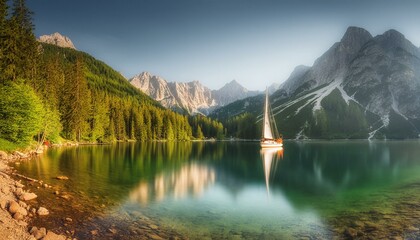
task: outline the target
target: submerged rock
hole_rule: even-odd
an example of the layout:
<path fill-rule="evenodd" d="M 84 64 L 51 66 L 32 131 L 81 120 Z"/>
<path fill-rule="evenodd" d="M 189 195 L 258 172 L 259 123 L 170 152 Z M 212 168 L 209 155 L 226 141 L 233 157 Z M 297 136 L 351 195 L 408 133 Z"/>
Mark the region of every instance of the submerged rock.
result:
<path fill-rule="evenodd" d="M 57 176 L 56 179 L 61 180 L 68 180 L 70 179 L 66 176 Z"/>
<path fill-rule="evenodd" d="M 48 215 L 49 213 L 49 212 L 46 208 L 42 207 L 41 207 L 37 210 L 37 214 L 41 216 L 44 215 Z"/>
<path fill-rule="evenodd" d="M 21 200 L 27 201 L 37 198 L 37 195 L 34 193 L 24 193 L 20 195 L 19 198 Z"/>

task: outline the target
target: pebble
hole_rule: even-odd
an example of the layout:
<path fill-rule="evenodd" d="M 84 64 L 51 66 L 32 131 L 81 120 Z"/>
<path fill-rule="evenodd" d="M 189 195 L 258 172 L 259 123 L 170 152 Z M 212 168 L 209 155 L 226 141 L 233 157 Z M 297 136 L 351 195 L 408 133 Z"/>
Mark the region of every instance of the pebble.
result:
<path fill-rule="evenodd" d="M 15 185 L 17 188 L 22 188 L 25 186 L 19 182 L 16 182 Z"/>
<path fill-rule="evenodd" d="M 37 195 L 34 193 L 24 193 L 20 195 L 19 198 L 20 199 L 26 201 L 27 201 L 37 198 Z"/>
<path fill-rule="evenodd" d="M 26 202 L 20 201 L 18 202 L 21 207 L 26 208 L 29 206 L 25 203 Z"/>
<path fill-rule="evenodd" d="M 16 220 L 22 220 L 24 217 L 21 213 L 17 212 L 13 215 L 13 218 Z"/>
<path fill-rule="evenodd" d="M 91 233 L 93 235 L 98 235 L 98 230 L 92 230 Z"/>
<path fill-rule="evenodd" d="M 154 230 L 158 229 L 158 226 L 153 224 L 150 224 L 149 227 Z"/>
<path fill-rule="evenodd" d="M 42 239 L 45 240 L 66 240 L 66 237 L 61 235 L 55 234 L 54 232 L 50 231 L 48 231 L 48 232 L 44 238 Z"/>
<path fill-rule="evenodd" d="M 17 212 L 18 212 L 21 207 L 20 206 L 17 202 L 13 201 L 10 201 L 9 204 L 9 211 L 12 215 L 13 214 Z"/>
<path fill-rule="evenodd" d="M 23 193 L 23 189 L 21 188 L 16 188 L 14 192 L 15 192 L 16 195 L 21 195 Z"/>
<path fill-rule="evenodd" d="M 37 240 L 40 239 L 41 239 L 46 236 L 46 230 L 45 228 L 41 228 L 39 229 L 36 227 L 32 227 L 30 231 L 30 234 L 34 236 Z"/>
<path fill-rule="evenodd" d="M 73 220 L 70 218 L 68 217 L 64 219 L 68 222 L 72 222 Z"/>
<path fill-rule="evenodd" d="M 163 238 L 153 233 L 149 234 L 147 234 L 148 237 L 155 240 L 163 240 Z"/>
<path fill-rule="evenodd" d="M 10 188 L 7 186 L 3 187 L 2 187 L 1 191 L 5 194 L 9 194 L 10 192 Z"/>
<path fill-rule="evenodd" d="M 6 209 L 7 204 L 7 200 L 3 199 L 0 201 L 0 206 L 2 209 Z"/>
<path fill-rule="evenodd" d="M 37 210 L 37 214 L 41 216 L 46 215 L 50 214 L 49 213 L 49 212 L 46 208 L 42 207 L 41 207 Z"/>
<path fill-rule="evenodd" d="M 60 197 L 66 200 L 69 200 L 71 197 L 70 196 L 66 194 L 67 195 L 61 195 Z"/>

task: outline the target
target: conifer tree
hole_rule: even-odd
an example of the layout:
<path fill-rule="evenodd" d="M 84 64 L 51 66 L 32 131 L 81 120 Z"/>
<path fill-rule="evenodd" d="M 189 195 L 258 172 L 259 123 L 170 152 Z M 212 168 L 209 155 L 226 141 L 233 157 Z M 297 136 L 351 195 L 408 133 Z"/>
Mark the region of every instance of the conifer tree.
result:
<path fill-rule="evenodd" d="M 36 69 L 38 60 L 38 44 L 36 40 L 34 33 L 33 35 L 34 26 L 32 22 L 32 17 L 33 13 L 28 9 L 26 5 L 25 0 L 14 0 L 12 7 L 12 16 L 10 20 L 11 28 L 10 26 L 12 36 L 9 35 L 8 37 L 12 37 L 10 44 L 11 44 L 10 49 L 16 56 L 12 59 L 10 59 L 16 66 L 13 78 L 15 79 L 19 77 L 30 80 L 33 84 L 37 73 Z"/>
<path fill-rule="evenodd" d="M 83 133 L 88 127 L 88 121 L 90 106 L 90 94 L 84 72 L 84 68 L 83 63 L 80 57 L 76 59 L 76 62 L 68 74 L 68 79 L 66 80 L 63 103 L 62 115 L 63 129 L 64 133 L 67 138 L 74 139 L 80 141 Z"/>
<path fill-rule="evenodd" d="M 195 137 L 198 139 L 203 139 L 204 137 L 203 133 L 199 124 L 196 129 L 196 132 Z"/>

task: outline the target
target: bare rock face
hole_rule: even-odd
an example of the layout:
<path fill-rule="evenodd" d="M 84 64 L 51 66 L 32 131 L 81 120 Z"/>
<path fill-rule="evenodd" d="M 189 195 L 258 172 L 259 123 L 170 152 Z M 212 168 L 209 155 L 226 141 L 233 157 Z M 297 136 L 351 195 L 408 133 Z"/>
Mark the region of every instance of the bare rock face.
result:
<path fill-rule="evenodd" d="M 310 68 L 302 66 L 297 67 L 288 79 L 284 83 L 281 88 L 286 91 L 289 95 L 306 91 L 331 82 L 335 80 L 344 78 L 349 62 L 357 55 L 359 51 L 366 43 L 372 39 L 372 35 L 364 29 L 356 27 L 349 27 L 340 42 L 336 42 L 331 48 L 315 61 L 312 67 Z"/>
<path fill-rule="evenodd" d="M 41 42 L 42 42 L 55 45 L 60 47 L 67 48 L 76 49 L 69 37 L 64 36 L 57 32 L 50 35 L 44 35 L 39 37 L 38 41 Z"/>
<path fill-rule="evenodd" d="M 162 104 L 162 106 L 175 110 L 186 111 L 191 114 L 202 114 L 207 115 L 216 108 L 230 103 L 234 101 L 258 94 L 258 91 L 249 91 L 234 80 L 218 90 L 211 90 L 203 85 L 198 81 L 194 81 L 185 83 L 179 82 L 168 82 L 164 79 L 158 76 L 154 76 L 147 72 L 143 72 L 129 80 L 131 84 L 146 94 Z"/>

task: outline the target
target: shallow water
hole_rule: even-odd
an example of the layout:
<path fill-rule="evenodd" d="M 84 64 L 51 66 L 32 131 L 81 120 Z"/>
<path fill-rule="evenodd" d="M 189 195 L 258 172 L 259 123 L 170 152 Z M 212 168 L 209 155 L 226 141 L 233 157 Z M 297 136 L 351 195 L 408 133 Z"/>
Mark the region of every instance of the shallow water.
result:
<path fill-rule="evenodd" d="M 50 216 L 33 220 L 36 225 L 47 225 L 52 228 L 80 238 L 90 237 L 132 239 L 176 236 L 180 238 L 204 239 L 208 238 L 225 239 L 333 238 L 358 237 L 387 238 L 399 236 L 409 238 L 420 238 L 420 141 L 316 141 L 302 142 L 286 141 L 282 151 L 261 151 L 258 142 L 196 142 L 174 143 L 128 143 L 104 146 L 86 146 L 52 149 L 39 159 L 15 166 L 19 172 L 53 186 L 53 189 L 33 189 L 40 195 L 39 204 L 47 205 L 52 211 Z M 68 176 L 71 180 L 61 181 L 54 178 L 60 175 Z M 56 221 L 57 218 L 71 217 L 73 222 Z M 60 191 L 59 195 L 52 194 L 56 190 Z"/>

